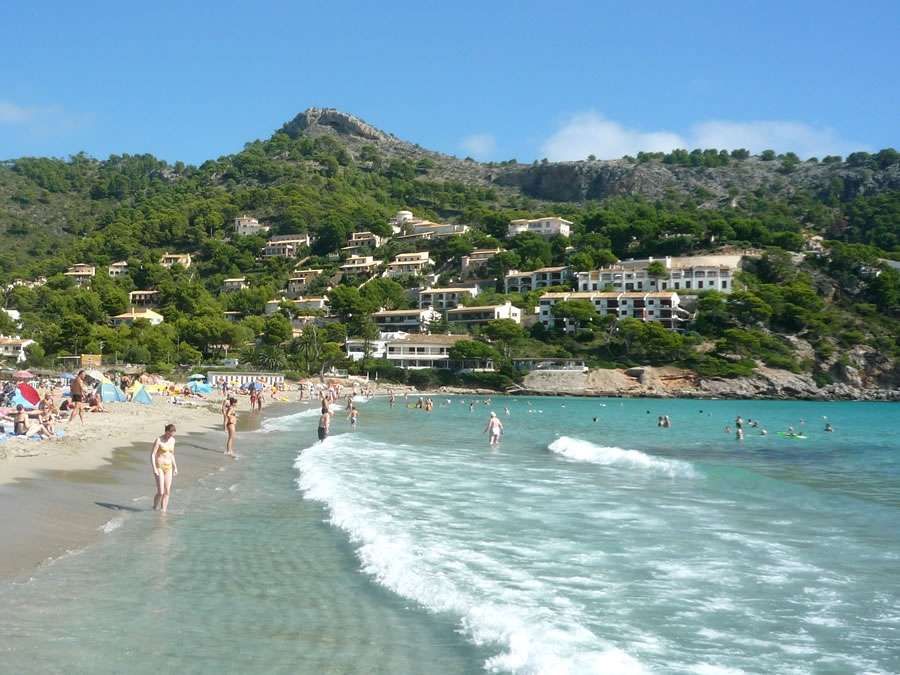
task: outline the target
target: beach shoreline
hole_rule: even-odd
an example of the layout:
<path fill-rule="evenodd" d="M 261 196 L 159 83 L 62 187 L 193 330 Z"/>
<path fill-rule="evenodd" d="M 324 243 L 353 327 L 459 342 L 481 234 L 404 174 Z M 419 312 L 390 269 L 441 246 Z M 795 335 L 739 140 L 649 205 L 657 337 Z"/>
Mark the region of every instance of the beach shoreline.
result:
<path fill-rule="evenodd" d="M 0 556 L 0 578 L 16 578 L 29 575 L 33 570 L 61 556 L 84 548 L 120 525 L 120 518 L 128 514 L 151 510 L 154 489 L 149 462 L 149 450 L 154 439 L 168 422 L 176 424 L 178 430 L 176 451 L 179 471 L 172 500 L 173 508 L 178 509 L 179 494 L 204 477 L 234 465 L 223 456 L 224 438 L 218 408 L 221 398 L 211 397 L 195 407 L 173 405 L 164 399 L 155 399 L 152 405 L 110 404 L 110 413 L 89 415 L 83 430 L 77 421 L 72 423 L 73 433 L 57 441 L 18 441 L 14 447 L 7 441 L 0 465 L 0 537 L 7 545 Z M 256 430 L 266 416 L 283 414 L 286 403 L 273 403 L 259 415 L 251 415 L 246 400 L 239 401 L 239 451 L 241 433 Z"/>

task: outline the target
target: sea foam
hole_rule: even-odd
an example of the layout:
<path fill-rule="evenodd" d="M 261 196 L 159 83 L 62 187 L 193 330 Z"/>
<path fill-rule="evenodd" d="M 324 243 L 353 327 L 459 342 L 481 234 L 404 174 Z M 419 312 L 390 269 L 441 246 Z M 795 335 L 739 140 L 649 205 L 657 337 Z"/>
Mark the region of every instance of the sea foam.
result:
<path fill-rule="evenodd" d="M 385 507 L 380 488 L 355 472 L 345 470 L 343 460 L 391 451 L 377 442 L 363 448 L 360 438 L 341 434 L 302 451 L 294 464 L 300 473 L 297 483 L 306 498 L 326 504 L 332 524 L 346 532 L 356 547 L 362 570 L 388 589 L 415 602 L 432 612 L 457 616 L 462 633 L 477 646 L 497 647 L 501 651 L 483 664 L 489 671 L 533 674 L 556 673 L 643 673 L 647 670 L 638 660 L 592 633 L 574 606 L 558 612 L 545 601 L 543 582 L 535 578 L 526 584 L 521 569 L 499 569 L 503 563 L 448 537 L 418 539 L 416 523 L 407 521 L 404 510 L 394 513 Z M 512 589 L 493 576 L 519 578 L 518 589 Z"/>
<path fill-rule="evenodd" d="M 600 446 L 585 440 L 563 436 L 554 441 L 548 446 L 549 450 L 570 460 L 602 465 L 611 465 L 660 473 L 673 477 L 697 478 L 699 474 L 689 462 L 658 457 L 637 450 L 615 447 Z"/>

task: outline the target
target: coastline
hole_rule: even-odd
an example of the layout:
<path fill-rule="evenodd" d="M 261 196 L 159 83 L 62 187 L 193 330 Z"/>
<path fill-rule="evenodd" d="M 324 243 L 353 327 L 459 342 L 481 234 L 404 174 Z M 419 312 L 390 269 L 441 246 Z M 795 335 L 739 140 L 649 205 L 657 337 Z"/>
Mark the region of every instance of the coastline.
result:
<path fill-rule="evenodd" d="M 0 466 L 0 540 L 8 543 L 0 560 L 0 578 L 18 578 L 64 554 L 81 549 L 121 524 L 118 519 L 127 514 L 151 510 L 154 489 L 149 467 L 149 446 L 166 422 L 174 422 L 178 426 L 177 453 L 179 472 L 173 495 L 173 505 L 178 503 L 178 492 L 188 489 L 201 478 L 230 467 L 232 463 L 223 457 L 223 438 L 216 399 L 212 398 L 195 407 L 174 406 L 165 400 L 155 399 L 152 405 L 112 404 L 109 413 L 91 415 L 81 431 L 77 421 L 72 423 L 73 433 L 58 441 L 4 443 Z M 238 432 L 254 431 L 270 410 L 265 408 L 262 415 L 250 415 L 246 401 L 241 399 Z M 277 411 L 276 403 L 269 406 Z"/>

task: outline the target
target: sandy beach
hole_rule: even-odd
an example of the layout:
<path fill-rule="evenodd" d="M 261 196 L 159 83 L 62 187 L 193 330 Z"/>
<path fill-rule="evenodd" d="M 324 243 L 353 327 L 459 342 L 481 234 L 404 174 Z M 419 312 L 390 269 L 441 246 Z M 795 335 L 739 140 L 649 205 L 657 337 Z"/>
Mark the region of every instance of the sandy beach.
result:
<path fill-rule="evenodd" d="M 0 576 L 15 576 L 26 574 L 37 565 L 84 546 L 109 528 L 116 527 L 116 513 L 151 509 L 154 489 L 149 466 L 149 451 L 153 441 L 170 421 L 177 425 L 177 454 L 179 471 L 172 503 L 177 503 L 177 491 L 204 476 L 228 466 L 231 462 L 223 457 L 224 434 L 221 429 L 220 398 L 211 397 L 192 406 L 173 405 L 167 398 L 155 398 L 152 405 L 125 403 L 107 403 L 108 413 L 85 414 L 85 425 L 77 421 L 59 426 L 66 432 L 63 438 L 47 441 L 11 439 L 0 445 L 0 540 L 5 542 L 0 555 Z M 258 422 L 258 415 L 251 417 L 247 399 L 239 400 L 239 431 L 252 429 Z"/>

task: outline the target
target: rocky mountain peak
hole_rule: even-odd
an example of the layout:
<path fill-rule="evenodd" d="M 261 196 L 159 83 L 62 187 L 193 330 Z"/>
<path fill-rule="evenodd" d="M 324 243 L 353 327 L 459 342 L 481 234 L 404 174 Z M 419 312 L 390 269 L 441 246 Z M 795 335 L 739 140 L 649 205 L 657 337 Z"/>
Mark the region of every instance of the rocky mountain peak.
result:
<path fill-rule="evenodd" d="M 284 125 L 283 130 L 291 136 L 331 134 L 335 133 L 341 136 L 358 138 L 373 141 L 380 141 L 397 140 L 390 135 L 382 131 L 351 114 L 343 112 L 333 108 L 309 108 Z"/>

